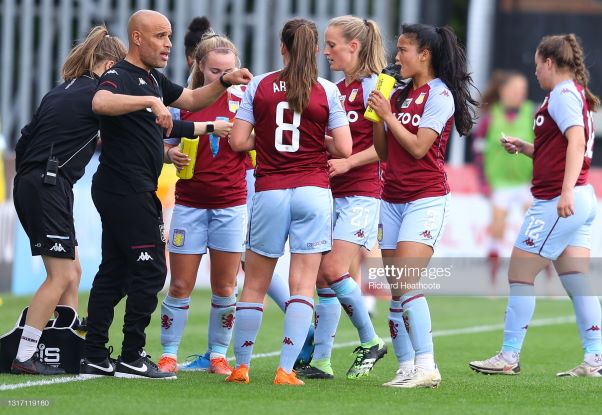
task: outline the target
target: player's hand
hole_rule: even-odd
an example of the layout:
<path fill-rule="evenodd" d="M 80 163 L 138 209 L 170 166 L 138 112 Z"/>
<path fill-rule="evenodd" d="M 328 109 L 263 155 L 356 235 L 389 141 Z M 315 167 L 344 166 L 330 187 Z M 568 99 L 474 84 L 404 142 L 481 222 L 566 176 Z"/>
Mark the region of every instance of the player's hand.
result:
<path fill-rule="evenodd" d="M 559 217 L 566 218 L 574 214 L 573 195 L 572 189 L 568 191 L 562 191 L 558 203 L 557 208 L 557 212 Z"/>
<path fill-rule="evenodd" d="M 391 107 L 389 102 L 378 90 L 373 90 L 370 94 L 368 100 L 368 104 L 383 121 L 387 116 L 391 114 Z"/>
<path fill-rule="evenodd" d="M 153 103 L 151 107 L 152 112 L 156 115 L 156 123 L 161 127 L 166 130 L 166 136 L 169 137 L 171 133 L 173 125 L 173 121 L 171 113 L 158 97 Z"/>
<path fill-rule="evenodd" d="M 523 148 L 524 143 L 521 139 L 514 137 L 504 135 L 500 140 L 500 142 L 506 151 L 511 154 L 517 154 L 521 152 Z"/>
<path fill-rule="evenodd" d="M 329 171 L 329 177 L 331 178 L 343 174 L 347 172 L 351 169 L 351 165 L 348 159 L 328 159 Z"/>
<path fill-rule="evenodd" d="M 186 154 L 181 152 L 178 146 L 167 149 L 167 158 L 172 161 L 172 162 L 178 171 L 180 170 L 189 164 L 191 160 Z"/>
<path fill-rule="evenodd" d="M 213 134 L 218 136 L 220 137 L 224 137 L 228 135 L 232 129 L 233 123 L 232 123 L 228 121 L 221 120 L 217 120 L 213 122 L 214 126 L 214 130 Z"/>
<path fill-rule="evenodd" d="M 250 82 L 253 77 L 252 73 L 246 68 L 242 68 L 231 72 L 227 73 L 223 76 L 224 81 L 230 84 L 235 85 L 246 85 Z"/>

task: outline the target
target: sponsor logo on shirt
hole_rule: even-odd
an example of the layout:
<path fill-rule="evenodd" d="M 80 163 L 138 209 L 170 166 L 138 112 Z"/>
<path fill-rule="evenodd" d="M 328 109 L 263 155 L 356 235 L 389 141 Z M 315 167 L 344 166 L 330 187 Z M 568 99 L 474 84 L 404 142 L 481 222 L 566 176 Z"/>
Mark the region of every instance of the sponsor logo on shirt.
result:
<path fill-rule="evenodd" d="M 425 91 L 424 93 L 423 91 L 418 97 L 415 102 L 417 104 L 422 104 L 426 95 Z"/>
<path fill-rule="evenodd" d="M 358 91 L 358 89 L 356 88 L 354 89 L 353 89 L 349 96 L 349 102 L 354 102 L 355 99 L 357 95 Z"/>
<path fill-rule="evenodd" d="M 141 78 L 139 78 L 139 84 L 137 85 L 147 85 L 146 81 Z"/>

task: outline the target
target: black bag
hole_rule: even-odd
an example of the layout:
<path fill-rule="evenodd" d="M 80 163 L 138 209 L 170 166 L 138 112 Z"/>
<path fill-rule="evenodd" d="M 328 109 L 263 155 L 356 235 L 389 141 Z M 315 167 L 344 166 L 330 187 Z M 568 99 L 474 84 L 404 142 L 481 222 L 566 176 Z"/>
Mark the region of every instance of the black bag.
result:
<path fill-rule="evenodd" d="M 43 331 L 38 346 L 38 352 L 42 361 L 49 365 L 61 367 L 68 373 L 79 374 L 80 360 L 83 356 L 85 337 L 75 330 L 79 323 L 76 311 L 68 306 L 58 305 L 55 310 L 55 318 L 49 321 Z M 16 355 L 27 315 L 28 306 L 22 312 L 15 327 L 0 338 L 0 372 L 10 372 L 10 367 Z"/>

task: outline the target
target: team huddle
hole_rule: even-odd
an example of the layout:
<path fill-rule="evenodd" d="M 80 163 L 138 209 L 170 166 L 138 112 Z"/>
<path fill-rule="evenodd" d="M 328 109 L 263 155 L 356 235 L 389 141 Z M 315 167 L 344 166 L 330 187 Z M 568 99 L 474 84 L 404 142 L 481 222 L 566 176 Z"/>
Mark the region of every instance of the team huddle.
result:
<path fill-rule="evenodd" d="M 282 69 L 254 76 L 241 66 L 235 44 L 206 27 L 187 53 L 192 76 L 189 89 L 174 84 L 154 68 L 166 66 L 171 46 L 171 24 L 162 14 L 145 10 L 133 14 L 128 25 L 129 47 L 124 59 L 118 56 L 98 76 L 98 90 L 89 96 L 92 110 L 99 118 L 102 143 L 100 167 L 93 180 L 92 195 L 103 222 L 102 261 L 91 291 L 85 354 L 80 375 L 176 379 L 176 372 L 202 370 L 226 376 L 226 382 L 249 383 L 253 349 L 261 326 L 265 295 L 269 294 L 284 312 L 284 333 L 274 384 L 303 385 L 303 379 L 332 379 L 331 352 L 342 308 L 355 326 L 360 340 L 346 378 L 366 377 L 388 350 L 384 340 L 376 333 L 358 283 L 351 277 L 354 260 L 378 241 L 384 265 L 427 267 L 450 214 L 451 194 L 444 167 L 446 148 L 452 128 L 466 136 L 474 126 L 476 102 L 471 96 L 472 83 L 464 52 L 451 28 L 418 24 L 402 25 L 395 58 L 397 83 L 389 97 L 376 90 L 378 76 L 388 65 L 378 23 L 348 15 L 332 19 L 327 26 L 323 52 L 332 70 L 345 74 L 336 84 L 318 76 L 319 36 L 315 23 L 299 18 L 287 21 L 281 32 Z M 470 369 L 487 374 L 518 374 L 520 349 L 535 307 L 533 284 L 536 275 L 552 261 L 574 306 L 584 351 L 584 362 L 559 376 L 602 377 L 600 326 L 600 303 L 588 290 L 587 264 L 597 200 L 586 178 L 592 157 L 593 131 L 590 113 L 600 102 L 586 87 L 589 79 L 582 50 L 574 35 L 544 36 L 535 53 L 536 74 L 542 89 L 550 91 L 534 120 L 534 145 L 515 137 L 500 137 L 500 146 L 534 159 L 533 202 L 516 243 L 509 271 L 510 290 L 502 351 L 488 360 L 469 362 Z M 385 387 L 434 389 L 442 380 L 434 355 L 429 306 L 423 292 L 402 288 L 391 293 L 389 325 L 399 369 Z M 211 296 L 207 351 L 180 365 L 176 364 L 200 261 L 209 248 Z M 39 288 L 55 295 L 28 318 L 12 373 L 60 374 L 61 370 L 43 363 L 35 353 L 42 324 L 67 290 L 64 284 Z M 154 194 L 162 162 L 173 163 L 179 170 L 194 162 L 192 178 L 178 180 L 168 239 L 164 237 L 160 203 Z M 144 351 L 145 331 L 166 278 L 165 247 L 167 239 L 171 273 L 170 288 L 161 305 L 161 358 L 156 365 Z M 116 361 L 105 347 L 116 303 L 127 296 L 122 354 Z M 57 259 L 55 253 L 34 248 L 40 228 L 17 206 L 20 218 L 32 242 L 32 254 L 43 255 L 50 279 L 53 260 L 78 262 L 73 231 L 71 250 Z M 288 283 L 273 272 L 288 243 L 291 255 Z M 180 149 L 180 137 L 201 136 L 194 161 Z M 66 232 L 45 227 L 45 246 Z M 237 297 L 236 277 L 241 263 L 245 273 L 244 286 Z M 225 356 L 232 343 L 236 364 L 231 368 Z M 378 116 L 376 123 L 363 116 L 368 107 Z M 420 281 L 418 275 L 405 278 L 408 287 Z"/>

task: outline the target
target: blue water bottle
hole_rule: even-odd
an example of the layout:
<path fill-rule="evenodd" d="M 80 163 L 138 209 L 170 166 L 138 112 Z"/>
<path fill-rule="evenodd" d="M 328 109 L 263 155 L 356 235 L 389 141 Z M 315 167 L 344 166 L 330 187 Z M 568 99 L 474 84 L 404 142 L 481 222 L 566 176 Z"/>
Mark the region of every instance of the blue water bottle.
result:
<path fill-rule="evenodd" d="M 209 136 L 209 141 L 212 154 L 213 158 L 214 158 L 218 155 L 219 147 L 220 137 L 216 135 L 212 132 Z M 229 121 L 228 117 L 219 116 L 221 117 L 216 117 L 216 122 L 217 120 L 224 121 Z"/>

